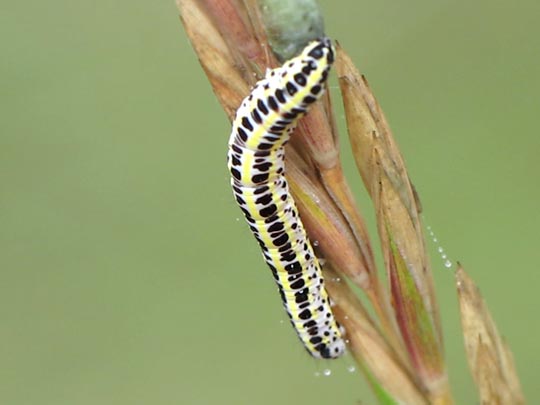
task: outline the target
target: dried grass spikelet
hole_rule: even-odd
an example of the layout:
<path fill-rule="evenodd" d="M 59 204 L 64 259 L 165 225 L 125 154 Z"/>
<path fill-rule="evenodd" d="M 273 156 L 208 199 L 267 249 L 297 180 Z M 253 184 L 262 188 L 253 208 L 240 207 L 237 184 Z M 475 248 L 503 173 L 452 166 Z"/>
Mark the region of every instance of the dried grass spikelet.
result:
<path fill-rule="evenodd" d="M 349 135 L 356 163 L 366 188 L 374 202 L 380 239 L 391 288 L 392 301 L 400 329 L 405 341 L 409 355 L 423 387 L 432 403 L 448 403 L 450 395 L 443 354 L 441 329 L 434 289 L 419 216 L 420 209 L 413 186 L 408 177 L 404 163 L 385 118 L 364 77 L 360 74 L 344 51 L 340 49 L 336 65 L 343 97 Z"/>
<path fill-rule="evenodd" d="M 507 344 L 500 335 L 488 309 L 478 289 L 470 277 L 466 274 L 460 264 L 456 272 L 456 285 L 459 299 L 462 327 L 469 366 L 478 389 L 480 398 L 481 404 L 500 405 L 506 404 L 519 405 L 525 402 L 517 374 L 512 354 Z"/>
<path fill-rule="evenodd" d="M 419 214 L 420 206 L 400 153 L 382 111 L 365 80 L 339 45 L 336 66 L 345 109 L 350 141 L 359 171 L 366 188 L 373 201 L 390 289 L 384 288 L 377 272 L 370 240 L 364 221 L 343 174 L 339 153 L 337 132 L 329 91 L 299 123 L 286 150 L 286 166 L 289 185 L 311 240 L 318 242 L 319 253 L 325 258 L 325 286 L 335 303 L 334 314 L 347 331 L 348 348 L 371 385 L 380 403 L 389 404 L 452 404 L 444 360 L 442 334 L 429 261 L 427 257 Z M 216 95 L 230 120 L 253 84 L 262 77 L 266 69 L 279 65 L 269 46 L 259 2 L 277 1 L 306 4 L 313 0 L 177 0 L 183 25 Z M 337 279 L 344 279 L 362 289 L 374 311 L 376 319 L 371 317 L 346 282 Z"/>

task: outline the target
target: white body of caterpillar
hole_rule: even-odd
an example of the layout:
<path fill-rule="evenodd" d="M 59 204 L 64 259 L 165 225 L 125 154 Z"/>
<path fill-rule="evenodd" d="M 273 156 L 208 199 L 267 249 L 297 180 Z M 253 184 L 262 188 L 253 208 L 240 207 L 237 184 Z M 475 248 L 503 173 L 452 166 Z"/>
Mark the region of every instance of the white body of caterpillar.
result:
<path fill-rule="evenodd" d="M 297 121 L 324 92 L 324 85 L 334 58 L 334 49 L 330 40 L 326 38 L 312 42 L 296 57 L 284 63 L 281 67 L 268 71 L 264 79 L 258 82 L 249 96 L 243 101 L 236 114 L 229 142 L 228 161 L 234 195 L 255 237 L 261 246 L 264 259 L 272 271 L 287 313 L 300 339 L 309 353 L 316 358 L 338 358 L 345 350 L 342 332 L 331 311 L 330 300 L 325 289 L 321 268 L 300 218 L 285 177 L 284 148 Z"/>

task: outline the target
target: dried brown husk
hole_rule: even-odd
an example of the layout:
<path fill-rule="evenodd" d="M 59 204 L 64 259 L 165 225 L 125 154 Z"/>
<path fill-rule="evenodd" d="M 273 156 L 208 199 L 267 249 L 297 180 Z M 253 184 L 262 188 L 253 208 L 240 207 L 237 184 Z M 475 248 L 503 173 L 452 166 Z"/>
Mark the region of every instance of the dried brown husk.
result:
<path fill-rule="evenodd" d="M 477 287 L 461 266 L 459 264 L 456 273 L 456 285 L 459 299 L 462 327 L 469 366 L 477 387 L 482 404 L 504 405 L 508 404 L 517 405 L 526 403 L 522 392 L 512 354 L 509 347 L 499 333 L 486 304 Z"/>
<path fill-rule="evenodd" d="M 374 202 L 379 234 L 389 280 L 394 311 L 412 364 L 430 398 L 430 403 L 452 403 L 446 374 L 439 317 L 429 262 L 425 248 L 422 226 L 419 215 L 420 210 L 412 184 L 409 180 L 404 162 L 384 115 L 366 81 L 343 50 L 339 46 L 336 66 L 344 102 L 348 130 L 354 157 L 365 186 Z"/>

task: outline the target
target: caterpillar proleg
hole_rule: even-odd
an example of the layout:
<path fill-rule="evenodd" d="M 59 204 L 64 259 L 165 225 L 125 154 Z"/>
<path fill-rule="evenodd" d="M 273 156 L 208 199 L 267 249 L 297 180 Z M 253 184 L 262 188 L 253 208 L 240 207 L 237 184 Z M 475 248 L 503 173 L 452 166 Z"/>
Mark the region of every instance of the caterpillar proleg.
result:
<path fill-rule="evenodd" d="M 344 354 L 345 348 L 341 330 L 332 313 L 329 298 L 325 289 L 321 268 L 300 218 L 285 177 L 284 148 L 297 121 L 324 92 L 324 85 L 334 59 L 334 49 L 330 39 L 324 38 L 309 43 L 299 55 L 285 62 L 282 66 L 267 72 L 265 78 L 257 83 L 250 94 L 243 101 L 236 114 L 229 142 L 228 165 L 231 175 L 231 183 L 236 200 L 262 250 L 263 255 L 275 278 L 283 303 L 295 330 L 307 350 L 315 358 L 336 358 Z"/>

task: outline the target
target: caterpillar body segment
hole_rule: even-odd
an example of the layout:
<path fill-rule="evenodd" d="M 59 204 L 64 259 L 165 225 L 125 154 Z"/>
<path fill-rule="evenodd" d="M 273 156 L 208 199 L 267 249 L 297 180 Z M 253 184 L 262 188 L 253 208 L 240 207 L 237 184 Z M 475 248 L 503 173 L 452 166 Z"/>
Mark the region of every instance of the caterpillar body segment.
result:
<path fill-rule="evenodd" d="M 282 66 L 267 72 L 265 78 L 257 83 L 249 96 L 244 99 L 236 114 L 229 142 L 228 163 L 234 196 L 261 248 L 265 260 L 272 272 L 288 315 L 300 339 L 309 353 L 316 358 L 336 358 L 344 354 L 345 348 L 341 330 L 332 313 L 320 266 L 299 216 L 285 177 L 284 148 L 299 118 L 305 115 L 311 105 L 320 98 L 324 91 L 324 85 L 334 59 L 334 49 L 330 40 L 326 38 L 309 43 L 299 55 L 285 62 Z"/>

